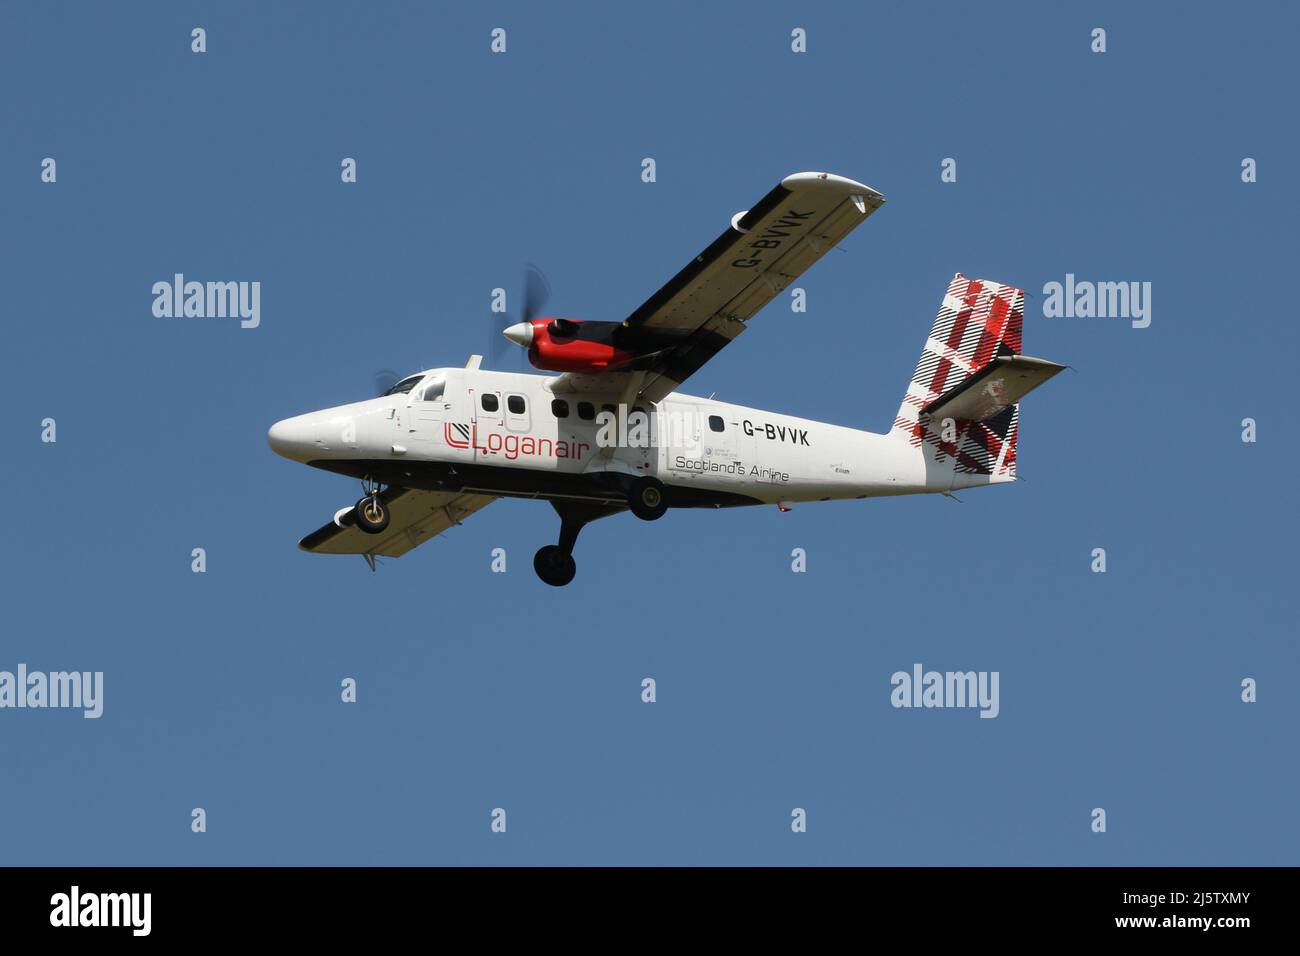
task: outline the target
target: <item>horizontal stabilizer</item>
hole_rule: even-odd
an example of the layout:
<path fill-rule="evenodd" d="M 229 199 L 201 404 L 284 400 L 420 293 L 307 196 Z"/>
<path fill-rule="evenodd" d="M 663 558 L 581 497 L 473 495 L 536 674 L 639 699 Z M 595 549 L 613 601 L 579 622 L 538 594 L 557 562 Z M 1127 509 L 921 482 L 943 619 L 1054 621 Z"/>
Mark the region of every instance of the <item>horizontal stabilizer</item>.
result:
<path fill-rule="evenodd" d="M 999 415 L 1008 407 L 1015 404 L 1025 395 L 1063 370 L 1065 366 L 1042 359 L 1019 355 L 1003 355 L 991 359 L 988 363 L 957 386 L 922 408 L 924 414 L 959 420 L 984 421 Z"/>

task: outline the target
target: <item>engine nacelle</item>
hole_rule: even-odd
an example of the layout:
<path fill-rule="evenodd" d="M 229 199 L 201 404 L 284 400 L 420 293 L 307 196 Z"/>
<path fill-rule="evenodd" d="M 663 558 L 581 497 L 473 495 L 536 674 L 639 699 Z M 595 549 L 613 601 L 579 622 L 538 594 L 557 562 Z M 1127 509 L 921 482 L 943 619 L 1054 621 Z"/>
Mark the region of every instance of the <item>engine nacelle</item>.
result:
<path fill-rule="evenodd" d="M 541 370 L 561 372 L 598 373 L 621 368 L 633 360 L 634 355 L 613 345 L 613 333 L 620 323 L 576 320 L 560 318 L 539 318 L 532 320 L 527 346 L 530 364 Z"/>

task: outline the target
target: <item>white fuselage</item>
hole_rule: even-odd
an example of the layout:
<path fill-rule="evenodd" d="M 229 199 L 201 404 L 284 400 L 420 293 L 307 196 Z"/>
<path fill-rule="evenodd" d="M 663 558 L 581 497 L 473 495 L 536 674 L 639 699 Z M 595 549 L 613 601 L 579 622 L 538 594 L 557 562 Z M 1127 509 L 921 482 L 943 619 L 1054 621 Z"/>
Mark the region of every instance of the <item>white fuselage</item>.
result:
<path fill-rule="evenodd" d="M 553 391 L 555 376 L 467 369 L 435 369 L 408 391 L 318 411 L 276 423 L 269 440 L 281 455 L 330 470 L 399 484 L 462 487 L 497 494 L 558 498 L 608 498 L 601 477 L 653 475 L 674 491 L 676 503 L 688 506 L 794 502 L 947 491 L 955 486 L 951 472 L 927 473 L 925 456 L 896 434 L 878 434 L 673 392 L 657 405 L 633 401 L 620 417 L 600 414 L 618 409 L 620 395 Z"/>

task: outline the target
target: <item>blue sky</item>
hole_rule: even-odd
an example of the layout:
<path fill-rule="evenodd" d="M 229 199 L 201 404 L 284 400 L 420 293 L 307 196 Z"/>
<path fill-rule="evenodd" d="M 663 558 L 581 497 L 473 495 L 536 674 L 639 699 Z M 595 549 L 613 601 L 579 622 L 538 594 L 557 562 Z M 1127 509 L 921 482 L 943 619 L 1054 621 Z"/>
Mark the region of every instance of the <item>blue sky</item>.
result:
<path fill-rule="evenodd" d="M 20 4 L 0 9 L 0 231 L 6 304 L 0 411 L 10 468 L 0 669 L 104 671 L 104 715 L 0 709 L 0 862 L 23 864 L 1297 864 L 1294 558 L 1295 424 L 1282 360 L 1299 346 L 1289 300 L 1296 257 L 1295 11 L 1278 6 L 966 4 L 332 5 L 231 3 Z M 687 390 L 876 431 L 888 428 L 949 277 L 957 271 L 1026 287 L 1025 351 L 1073 366 L 1025 402 L 1019 444 L 1021 484 L 939 497 L 674 514 L 650 525 L 625 514 L 587 527 L 578 545 L 578 581 L 558 591 L 535 580 L 530 556 L 558 530 L 545 504 L 506 500 L 372 576 L 361 561 L 305 555 L 294 544 L 358 495 L 356 483 L 278 459 L 265 444 L 273 420 L 372 394 L 375 372 L 460 364 L 487 344 L 489 294 L 538 260 L 554 285 L 553 313 L 620 320 L 788 172 L 822 168 L 871 183 L 889 203 L 806 275 L 807 314 L 776 301 Z M 150 286 L 174 275 L 262 282 L 262 325 L 154 318 Z M 890 707 L 890 675 L 914 665 L 1000 672 L 1001 715 Z M 1152 322 L 1043 318 L 1041 288 L 1065 278 L 1152 282 Z M 508 53 L 489 53 L 489 31 L 507 29 Z M 340 183 L 342 157 L 358 159 L 358 183 Z M 343 677 L 359 681 L 355 706 L 338 700 Z M 488 832 L 493 807 L 507 809 L 507 834 Z M 192 27 L 207 28 L 208 53 L 190 52 Z M 792 28 L 808 30 L 808 53 L 790 52 Z M 1258 680 L 1258 703 L 1240 702 L 1242 678 Z M 208 833 L 190 832 L 191 808 L 207 810 Z M 1107 29 L 1107 53 L 1089 52 L 1092 28 Z M 1258 183 L 1241 183 L 1242 158 L 1258 160 Z M 495 547 L 507 549 L 509 573 L 489 572 Z M 791 833 L 793 807 L 807 809 L 808 833 Z M 57 159 L 57 183 L 40 182 L 42 158 Z M 1090 832 L 1092 808 L 1107 809 L 1107 833 Z M 207 573 L 190 572 L 193 547 L 207 549 Z M 794 547 L 807 550 L 808 573 L 790 573 Z M 957 183 L 939 181 L 943 158 L 957 159 Z M 1257 419 L 1258 442 L 1241 442 L 1242 418 Z M 639 700 L 645 676 L 658 681 L 657 703 Z M 57 419 L 57 443 L 39 441 L 45 417 Z M 657 183 L 640 181 L 642 158 L 656 159 Z M 1107 573 L 1089 571 L 1096 547 L 1107 550 Z"/>

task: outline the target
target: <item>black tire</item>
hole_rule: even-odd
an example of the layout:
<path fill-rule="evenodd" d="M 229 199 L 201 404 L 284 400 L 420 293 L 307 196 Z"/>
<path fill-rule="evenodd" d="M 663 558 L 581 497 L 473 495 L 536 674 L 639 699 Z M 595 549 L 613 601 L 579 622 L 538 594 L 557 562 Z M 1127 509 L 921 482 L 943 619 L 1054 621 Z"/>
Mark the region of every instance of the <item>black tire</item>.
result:
<path fill-rule="evenodd" d="M 576 563 L 572 556 L 555 545 L 547 545 L 537 551 L 534 560 L 534 567 L 538 576 L 543 582 L 556 587 L 563 587 L 572 581 L 576 573 Z"/>
<path fill-rule="evenodd" d="M 656 520 L 664 515 L 668 507 L 667 496 L 663 484 L 654 477 L 644 476 L 633 481 L 628 492 L 629 508 L 638 518 L 648 521 Z"/>
<path fill-rule="evenodd" d="M 357 502 L 353 510 L 353 515 L 356 525 L 364 532 L 371 534 L 379 534 L 387 528 L 391 519 L 391 513 L 387 505 L 379 495 L 364 497 Z"/>

